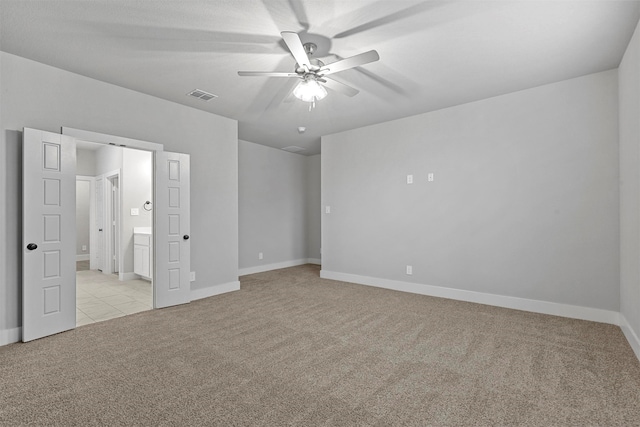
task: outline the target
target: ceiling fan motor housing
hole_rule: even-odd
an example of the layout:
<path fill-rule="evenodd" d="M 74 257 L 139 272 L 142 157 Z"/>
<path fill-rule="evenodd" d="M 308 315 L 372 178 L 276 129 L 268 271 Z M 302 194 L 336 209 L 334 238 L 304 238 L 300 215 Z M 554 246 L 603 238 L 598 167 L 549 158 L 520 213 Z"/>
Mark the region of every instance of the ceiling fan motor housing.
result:
<path fill-rule="evenodd" d="M 309 60 L 310 64 L 310 67 L 301 66 L 296 63 L 295 68 L 295 72 L 300 75 L 303 76 L 310 73 L 315 74 L 325 65 L 322 61 L 317 59 L 313 58 Z"/>
<path fill-rule="evenodd" d="M 304 49 L 308 56 L 312 56 L 317 49 L 317 45 L 314 43 L 308 42 L 303 44 Z"/>
<path fill-rule="evenodd" d="M 317 44 L 309 42 L 303 44 L 304 49 L 306 53 L 309 58 L 310 66 L 308 69 L 304 66 L 300 66 L 297 62 L 295 65 L 295 72 L 303 76 L 311 72 L 315 74 L 318 71 L 325 65 L 323 62 L 316 58 L 312 58 L 313 53 L 317 50 Z"/>

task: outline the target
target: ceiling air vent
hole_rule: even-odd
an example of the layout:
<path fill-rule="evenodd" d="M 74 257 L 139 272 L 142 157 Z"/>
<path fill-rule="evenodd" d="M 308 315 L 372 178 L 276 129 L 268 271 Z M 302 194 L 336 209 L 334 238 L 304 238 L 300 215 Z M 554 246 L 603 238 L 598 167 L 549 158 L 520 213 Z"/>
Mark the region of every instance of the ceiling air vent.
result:
<path fill-rule="evenodd" d="M 292 153 L 298 153 L 296 152 L 304 151 L 305 149 L 300 147 L 294 146 L 288 146 L 290 147 L 285 147 L 281 149 Z"/>
<path fill-rule="evenodd" d="M 187 94 L 188 95 L 197 98 L 204 101 L 208 101 L 214 98 L 217 98 L 218 96 L 208 92 L 198 89 L 196 89 Z"/>

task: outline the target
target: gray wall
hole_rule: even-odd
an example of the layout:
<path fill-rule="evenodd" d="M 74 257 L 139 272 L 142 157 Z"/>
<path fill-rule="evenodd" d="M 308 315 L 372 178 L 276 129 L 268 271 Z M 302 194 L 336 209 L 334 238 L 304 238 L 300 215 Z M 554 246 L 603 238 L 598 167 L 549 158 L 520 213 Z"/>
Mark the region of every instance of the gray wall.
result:
<path fill-rule="evenodd" d="M 153 183 L 152 184 L 153 170 L 152 152 L 123 148 L 122 198 L 121 245 L 123 264 L 123 271 L 128 274 L 134 271 L 134 254 L 133 227 L 151 227 L 153 222 L 152 211 L 146 211 L 143 207 L 146 200 L 152 201 Z M 136 216 L 131 216 L 131 208 L 137 208 L 140 213 Z"/>
<path fill-rule="evenodd" d="M 95 171 L 97 176 L 120 170 L 123 166 L 123 148 L 105 145 L 96 150 L 95 159 Z"/>
<path fill-rule="evenodd" d="M 77 148 L 76 153 L 76 174 L 83 176 L 96 176 L 96 150 L 90 150 Z"/>
<path fill-rule="evenodd" d="M 192 283 L 192 290 L 237 282 L 238 248 L 237 121 L 229 119 L 94 80 L 9 54 L 0 51 L 0 108 L 2 112 L 0 124 L 0 174 L 4 176 L 0 188 L 0 207 L 3 226 L 0 230 L 0 329 L 0 338 L 21 326 L 21 203 L 22 127 L 29 127 L 59 133 L 61 125 L 164 144 L 166 150 L 191 154 L 191 269 L 197 273 L 197 281 Z"/>
<path fill-rule="evenodd" d="M 617 71 L 613 70 L 429 113 L 324 137 L 322 141 L 322 206 L 331 205 L 331 213 L 322 215 L 323 271 L 342 273 L 619 311 L 619 241 Z M 413 276 L 405 275 L 405 265 L 413 265 Z M 426 182 L 429 171 L 435 173 L 435 182 Z M 415 184 L 407 185 L 406 175 L 413 174 Z"/>
<path fill-rule="evenodd" d="M 239 238 L 240 244 L 239 265 L 241 269 L 304 259 L 308 258 L 307 253 L 307 229 L 306 206 L 307 177 L 306 170 L 307 162 L 304 156 L 244 141 L 239 141 Z M 264 259 L 258 260 L 258 252 L 263 252 Z"/>
<path fill-rule="evenodd" d="M 90 197 L 91 189 L 91 185 L 90 181 L 81 181 L 76 182 L 76 237 L 77 255 L 90 255 L 90 208 L 91 202 Z M 96 151 L 78 148 L 76 151 L 76 175 L 83 176 L 94 177 L 96 174 Z M 88 247 L 84 252 L 82 246 Z"/>
<path fill-rule="evenodd" d="M 638 25 L 619 68 L 619 82 L 620 166 L 620 209 L 621 261 L 620 310 L 634 332 L 636 336 L 640 336 L 640 24 Z"/>
<path fill-rule="evenodd" d="M 76 180 L 76 255 L 90 255 L 90 206 L 91 202 L 90 198 L 91 190 L 91 182 L 86 180 Z M 87 250 L 81 250 L 84 245 Z"/>
<path fill-rule="evenodd" d="M 307 221 L 307 257 L 316 262 L 321 259 L 321 154 L 306 157 L 307 179 L 306 197 Z"/>

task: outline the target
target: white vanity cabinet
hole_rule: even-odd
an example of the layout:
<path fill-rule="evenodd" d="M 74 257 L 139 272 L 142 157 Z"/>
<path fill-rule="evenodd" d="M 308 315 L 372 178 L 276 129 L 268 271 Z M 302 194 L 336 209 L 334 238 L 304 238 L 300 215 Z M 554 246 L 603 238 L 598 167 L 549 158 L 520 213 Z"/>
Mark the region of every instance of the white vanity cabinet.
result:
<path fill-rule="evenodd" d="M 152 279 L 152 235 L 150 231 L 143 227 L 138 228 L 134 228 L 134 273 L 139 275 L 147 279 Z"/>

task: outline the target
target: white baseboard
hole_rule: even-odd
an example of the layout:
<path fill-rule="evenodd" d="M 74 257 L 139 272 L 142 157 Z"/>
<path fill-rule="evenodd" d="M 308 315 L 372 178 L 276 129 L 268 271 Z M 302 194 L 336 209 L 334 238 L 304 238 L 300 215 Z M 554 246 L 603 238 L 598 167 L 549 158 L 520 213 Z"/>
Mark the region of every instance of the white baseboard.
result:
<path fill-rule="evenodd" d="M 307 263 L 311 264 L 320 265 L 322 264 L 321 259 L 312 258 L 308 258 L 307 261 Z"/>
<path fill-rule="evenodd" d="M 2 346 L 10 344 L 21 341 L 22 335 L 22 330 L 21 326 L 16 328 L 8 329 L 4 330 L 0 330 L 0 346 Z"/>
<path fill-rule="evenodd" d="M 620 313 L 614 311 L 535 300 L 455 289 L 378 278 L 321 270 L 319 277 L 323 278 L 348 282 L 418 294 L 477 303 L 538 313 L 618 325 L 620 324 Z"/>
<path fill-rule="evenodd" d="M 76 261 L 89 261 L 90 259 L 90 254 L 77 254 L 76 257 Z"/>
<path fill-rule="evenodd" d="M 307 264 L 310 260 L 306 259 L 301 259 L 277 263 L 269 264 L 258 266 L 239 269 L 238 275 L 241 276 L 279 269 L 291 267 L 301 265 Z"/>
<path fill-rule="evenodd" d="M 637 358 L 640 360 L 640 340 L 638 336 L 622 313 L 620 313 L 620 326 L 626 338 L 634 352 Z"/>
<path fill-rule="evenodd" d="M 234 291 L 240 290 L 240 281 L 235 281 L 224 284 L 205 288 L 191 289 L 191 299 L 192 301 L 213 296 Z"/>

